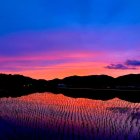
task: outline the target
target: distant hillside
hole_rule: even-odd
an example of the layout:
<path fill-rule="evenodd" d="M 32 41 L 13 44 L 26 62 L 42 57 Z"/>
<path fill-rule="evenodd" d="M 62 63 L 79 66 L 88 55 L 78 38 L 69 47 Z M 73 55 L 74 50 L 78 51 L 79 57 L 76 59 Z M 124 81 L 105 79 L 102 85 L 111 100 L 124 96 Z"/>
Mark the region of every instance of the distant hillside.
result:
<path fill-rule="evenodd" d="M 63 79 L 56 79 L 48 81 L 49 86 L 52 87 L 56 87 L 60 85 L 61 86 L 63 85 L 70 88 L 85 88 L 108 89 L 140 89 L 140 74 L 128 74 L 130 75 L 119 76 L 121 77 L 114 78 L 110 76 L 104 75 L 99 75 L 81 76 L 73 76 L 67 77 Z"/>
<path fill-rule="evenodd" d="M 20 75 L 13 75 L 9 74 L 9 75 L 4 74 L 0 74 L 0 97 L 11 96 L 19 96 L 35 92 L 39 92 L 44 91 L 46 84 L 47 86 L 47 81 L 45 80 L 38 80 L 30 78 L 31 77 L 27 77 Z"/>
<path fill-rule="evenodd" d="M 137 89 L 135 88 L 140 89 L 140 74 L 131 74 L 127 75 L 121 76 L 115 79 L 116 81 L 116 86 L 124 86 L 125 88 L 125 86 L 129 88 L 133 88 Z"/>
<path fill-rule="evenodd" d="M 0 74 L 0 97 L 7 97 L 11 96 L 12 97 L 16 97 L 32 93 L 49 91 L 55 93 L 62 93 L 65 95 L 73 97 L 80 97 L 96 99 L 107 100 L 113 98 L 118 97 L 122 99 L 134 102 L 140 102 L 139 96 L 140 92 L 140 74 L 133 74 L 121 76 L 117 78 L 114 78 L 110 76 L 104 75 L 100 75 L 80 76 L 73 76 L 67 77 L 63 79 L 56 79 L 47 81 L 45 80 L 38 80 L 27 77 L 20 75 L 12 75 Z"/>

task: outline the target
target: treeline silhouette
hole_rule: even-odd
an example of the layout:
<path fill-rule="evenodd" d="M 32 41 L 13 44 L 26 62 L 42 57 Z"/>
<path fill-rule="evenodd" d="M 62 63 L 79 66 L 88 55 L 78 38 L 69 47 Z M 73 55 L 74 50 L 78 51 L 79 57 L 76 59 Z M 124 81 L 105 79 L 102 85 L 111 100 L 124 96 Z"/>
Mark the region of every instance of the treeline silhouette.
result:
<path fill-rule="evenodd" d="M 27 77 L 20 75 L 13 75 L 9 74 L 9 75 L 4 74 L 0 74 L 0 97 L 7 97 L 11 96 L 12 97 L 16 97 L 32 93 L 37 92 L 44 92 L 46 91 L 46 87 L 45 87 L 47 83 L 47 81 L 42 79 L 38 80 Z"/>
<path fill-rule="evenodd" d="M 133 90 L 140 89 L 140 74 L 128 74 L 130 75 L 119 76 L 121 77 L 114 78 L 110 76 L 104 75 L 99 75 L 81 76 L 73 76 L 67 77 L 63 79 L 56 79 L 48 81 L 48 85 L 51 87 L 62 87 L 77 88 L 86 88 L 103 89 L 126 89 Z"/>
<path fill-rule="evenodd" d="M 38 80 L 27 77 L 20 75 L 13 75 L 9 74 L 9 75 L 4 74 L 0 74 L 0 97 L 10 97 L 8 96 L 15 97 L 20 96 L 32 93 L 39 92 L 45 92 L 47 91 L 55 93 L 62 93 L 65 95 L 72 97 L 82 97 L 96 99 L 106 100 L 117 97 L 126 100 L 134 102 L 140 102 L 139 93 L 140 95 L 140 74 L 132 74 L 121 76 L 117 78 L 114 78 L 110 76 L 104 75 L 100 75 L 80 76 L 73 76 L 67 77 L 63 79 L 43 80 L 43 79 Z"/>
<path fill-rule="evenodd" d="M 110 76 L 105 75 L 101 75 L 81 76 L 75 76 L 67 77 L 61 80 L 60 79 L 56 79 L 49 81 L 48 82 L 49 88 L 54 92 L 58 93 L 62 93 L 68 96 L 73 97 L 81 97 L 95 99 L 107 100 L 110 99 L 117 97 L 121 99 L 133 102 L 140 102 L 140 74 L 128 74 L 130 75 L 119 76 L 121 77 L 114 78 Z"/>

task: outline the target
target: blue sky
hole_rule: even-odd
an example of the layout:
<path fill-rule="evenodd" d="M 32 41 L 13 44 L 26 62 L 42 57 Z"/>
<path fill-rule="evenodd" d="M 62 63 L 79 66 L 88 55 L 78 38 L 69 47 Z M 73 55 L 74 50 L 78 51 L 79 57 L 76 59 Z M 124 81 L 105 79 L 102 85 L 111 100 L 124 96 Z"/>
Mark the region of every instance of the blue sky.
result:
<path fill-rule="evenodd" d="M 0 1 L 0 35 L 5 34 L 13 32 L 17 32 L 33 30 L 47 30 L 61 28 L 86 28 L 84 27 L 102 28 L 108 26 L 112 27 L 113 26 L 132 26 L 136 25 L 136 26 L 140 24 L 140 1 L 138 0 L 113 0 L 115 1 L 109 0 L 60 0 L 62 1 L 54 0 L 26 0 L 22 1 L 16 0 L 3 0 L 5 1 Z"/>

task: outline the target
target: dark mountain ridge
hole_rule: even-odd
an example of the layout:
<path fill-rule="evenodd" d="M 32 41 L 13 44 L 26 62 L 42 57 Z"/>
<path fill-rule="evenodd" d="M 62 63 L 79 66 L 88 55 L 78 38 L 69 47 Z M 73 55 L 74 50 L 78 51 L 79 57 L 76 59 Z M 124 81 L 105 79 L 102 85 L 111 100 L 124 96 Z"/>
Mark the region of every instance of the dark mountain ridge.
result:
<path fill-rule="evenodd" d="M 22 75 L 0 74 L 0 97 L 7 97 L 11 96 L 12 97 L 16 97 L 32 93 L 39 92 L 48 92 L 46 91 L 57 93 L 62 93 L 65 95 L 73 97 L 83 97 L 88 98 L 105 100 L 117 97 L 126 100 L 136 102 L 140 102 L 139 93 L 140 95 L 140 74 L 131 74 L 122 76 L 115 78 L 105 75 L 99 75 L 79 76 L 72 76 L 61 79 L 45 80 L 42 79 L 38 80 L 23 76 Z"/>
<path fill-rule="evenodd" d="M 130 74 L 128 75 L 120 76 L 116 78 L 110 77 L 112 76 L 104 75 L 97 75 L 81 76 L 73 76 L 67 77 L 63 79 L 56 79 L 48 81 L 49 84 L 53 84 L 53 86 L 58 86 L 59 82 L 60 84 L 64 84 L 66 87 L 73 88 L 84 88 L 105 89 L 140 89 L 140 74 Z"/>
<path fill-rule="evenodd" d="M 42 79 L 38 80 L 30 78 L 31 77 L 27 77 L 20 75 L 16 75 L 18 74 L 14 75 L 8 74 L 9 75 L 5 74 L 0 74 L 0 97 L 6 97 L 10 96 L 15 97 L 25 95 L 31 93 L 38 92 L 42 92 L 46 90 L 45 84 L 46 86 L 47 82 L 47 81 Z"/>

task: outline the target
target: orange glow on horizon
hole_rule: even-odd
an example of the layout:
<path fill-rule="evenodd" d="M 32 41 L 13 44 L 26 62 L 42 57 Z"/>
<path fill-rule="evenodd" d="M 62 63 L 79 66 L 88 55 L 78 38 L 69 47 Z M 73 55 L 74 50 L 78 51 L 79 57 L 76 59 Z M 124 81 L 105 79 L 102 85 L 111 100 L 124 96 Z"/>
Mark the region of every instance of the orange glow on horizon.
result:
<path fill-rule="evenodd" d="M 129 74 L 135 72 L 132 70 L 119 70 L 107 69 L 104 67 L 108 64 L 107 63 L 89 62 L 83 62 L 79 63 L 67 63 L 56 65 L 51 66 L 47 67 L 42 67 L 32 70 L 25 70 L 18 72 L 5 72 L 8 74 L 20 74 L 22 75 L 31 77 L 37 79 L 44 79 L 49 80 L 57 78 L 63 79 L 62 78 L 75 75 L 81 76 L 92 75 L 98 75 L 105 74 L 110 76 L 117 77 L 123 75 Z M 136 71 L 135 74 L 139 73 L 139 71 Z"/>

